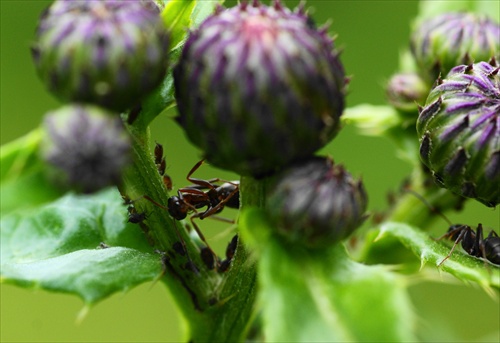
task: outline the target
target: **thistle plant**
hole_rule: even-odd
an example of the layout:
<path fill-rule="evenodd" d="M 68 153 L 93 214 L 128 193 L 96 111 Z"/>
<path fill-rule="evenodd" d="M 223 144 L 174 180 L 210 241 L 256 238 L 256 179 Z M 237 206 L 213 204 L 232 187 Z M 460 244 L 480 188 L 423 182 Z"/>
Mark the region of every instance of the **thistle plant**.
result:
<path fill-rule="evenodd" d="M 471 300 L 475 303 L 482 293 L 495 294 L 500 287 L 500 267 L 490 257 L 498 252 L 494 236 L 480 240 L 489 259 L 460 250 L 461 241 L 450 256 L 451 245 L 435 239 L 446 232 L 445 219 L 473 206 L 494 207 L 499 203 L 500 129 L 498 45 L 493 38 L 499 26 L 493 1 L 472 1 L 467 6 L 422 2 L 399 66 L 386 85 L 387 105 L 347 105 L 358 76 L 351 73 L 340 49 L 349 50 L 350 42 L 338 43 L 335 9 L 328 13 L 332 24 L 322 24 L 321 2 L 290 7 L 282 1 L 242 1 L 234 6 L 210 1 L 55 1 L 42 13 L 30 49 L 39 80 L 63 103 L 46 113 L 40 111 L 40 128 L 1 148 L 1 282 L 79 296 L 88 308 L 112 295 L 150 281 L 153 288 L 166 287 L 184 324 L 183 340 L 192 342 L 431 341 L 466 341 L 469 336 L 436 303 L 449 292 L 455 279 L 479 285 Z M 401 180 L 394 177 L 383 156 L 353 148 L 364 135 L 393 140 L 395 152 L 412 170 Z M 390 203 L 379 205 L 373 191 L 379 171 L 393 182 Z M 450 306 L 461 306 L 466 323 L 477 320 L 463 296 L 454 297 Z M 468 226 L 497 230 L 496 223 L 474 213 Z M 426 318 L 418 293 L 430 299 L 429 328 L 418 324 Z M 209 219 L 220 219 L 218 240 L 208 233 Z M 426 290 L 430 280 L 446 290 L 431 297 Z M 163 324 L 154 330 L 165 341 L 170 330 Z M 375 160 L 362 170 L 356 170 L 356 161 Z M 499 327 L 477 329 L 498 335 Z M 377 69 L 378 59 L 370 59 L 370 68 Z M 498 307 L 498 299 L 489 299 L 489 305 Z M 495 313 L 486 312 L 483 317 L 496 319 Z M 171 119 L 164 129 L 162 116 Z M 152 310 L 147 323 L 157 319 Z M 347 146 L 341 142 L 353 134 Z M 174 134 L 178 128 L 186 137 Z M 473 337 L 484 342 L 489 337 Z"/>

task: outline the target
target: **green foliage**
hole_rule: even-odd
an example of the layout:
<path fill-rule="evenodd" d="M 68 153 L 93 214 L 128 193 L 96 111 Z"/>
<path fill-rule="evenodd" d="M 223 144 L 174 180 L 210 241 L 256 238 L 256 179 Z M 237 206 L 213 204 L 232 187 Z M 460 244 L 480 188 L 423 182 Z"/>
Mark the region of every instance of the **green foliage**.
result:
<path fill-rule="evenodd" d="M 0 206 L 1 213 L 5 214 L 15 209 L 30 208 L 54 200 L 63 194 L 61 191 L 53 187 L 47 180 L 46 173 L 43 161 L 39 157 L 39 145 L 42 133 L 41 130 L 35 130 L 29 134 L 14 141 L 0 148 L 0 195 L 1 199 Z"/>
<path fill-rule="evenodd" d="M 262 309 L 264 335 L 268 341 L 288 341 L 301 342 L 324 341 L 414 341 L 413 330 L 414 320 L 406 290 L 406 284 L 404 278 L 383 266 L 367 266 L 352 261 L 341 244 L 322 250 L 305 250 L 301 247 L 285 244 L 279 237 L 269 234 L 272 230 L 264 212 L 256 208 L 250 208 L 243 212 L 240 221 L 240 227 L 244 236 L 258 252 L 259 276 L 260 289 L 258 304 Z"/>
<path fill-rule="evenodd" d="M 159 255 L 153 253 L 139 230 L 126 222 L 126 211 L 116 190 L 108 190 L 91 196 L 81 196 L 69 194 L 50 204 L 28 211 L 16 211 L 2 217 L 1 222 L 1 269 L 2 281 L 16 284 L 22 286 L 75 294 L 79 296 L 87 303 L 94 303 L 105 298 L 115 292 L 127 290 L 138 284 L 155 279 L 163 272 Z"/>
<path fill-rule="evenodd" d="M 388 222 L 383 224 L 377 234 L 373 233 L 376 237 L 375 241 L 383 241 L 385 237 L 389 236 L 396 237 L 420 259 L 422 267 L 427 264 L 437 265 L 443 261 L 450 251 L 451 244 L 447 245 L 432 239 L 428 234 L 417 228 L 403 223 Z M 490 264 L 482 260 L 468 255 L 462 251 L 460 246 L 458 245 L 452 255 L 438 268 L 455 276 L 459 279 L 465 282 L 469 281 L 477 283 L 487 290 L 490 287 L 500 288 L 500 268 Z"/>
<path fill-rule="evenodd" d="M 285 242 L 273 234 L 267 217 L 261 209 L 265 205 L 267 180 L 241 179 L 242 207 L 238 225 L 241 232 L 241 241 L 229 270 L 223 274 L 205 268 L 199 254 L 199 239 L 193 239 L 164 209 L 142 199 L 134 203 L 139 212 L 146 211 L 149 230 L 146 235 L 137 225 L 127 223 L 127 211 L 119 192 L 110 189 L 91 195 L 64 194 L 48 182 L 44 164 L 38 157 L 41 130 L 37 130 L 0 149 L 1 245 L 0 281 L 32 289 L 40 289 L 77 295 L 87 304 L 94 304 L 114 293 L 126 291 L 141 283 L 159 280 L 165 283 L 186 320 L 192 341 L 243 341 L 248 331 L 255 340 L 304 342 L 317 341 L 416 341 L 416 316 L 407 293 L 410 277 L 404 273 L 417 274 L 419 265 L 431 271 L 448 255 L 451 245 L 435 241 L 422 229 L 430 220 L 429 209 L 417 199 L 396 202 L 384 223 L 375 228 L 367 228 L 363 249 L 369 251 L 361 263 L 355 262 L 342 244 L 314 251 L 303 249 Z M 134 164 L 126 173 L 120 192 L 136 199 L 145 194 L 165 205 L 168 194 L 151 158 L 148 125 L 160 114 L 175 104 L 172 76 L 170 72 L 163 82 L 142 104 L 139 117 L 128 129 L 133 140 Z M 391 138 L 398 148 L 398 154 L 414 167 L 410 185 L 416 187 L 426 183 L 420 169 L 414 122 L 388 106 L 359 105 L 346 110 L 342 117 L 343 124 L 356 126 L 366 135 Z M 166 2 L 162 15 L 172 34 L 171 68 L 175 65 L 189 29 L 193 29 L 215 9 L 216 1 L 171 1 Z M 455 251 L 437 270 L 451 274 L 463 282 L 477 283 L 487 291 L 500 288 L 500 268 L 465 254 L 458 245 Z M 453 208 L 454 201 L 433 188 L 421 196 L 432 205 L 446 209 Z M 467 9 L 495 12 L 490 1 L 467 1 Z M 423 2 L 422 17 L 447 8 L 443 3 Z M 189 257 L 172 251 L 172 244 L 184 238 Z M 388 263 L 401 265 L 400 274 Z M 187 267 L 192 262 L 198 270 Z"/>

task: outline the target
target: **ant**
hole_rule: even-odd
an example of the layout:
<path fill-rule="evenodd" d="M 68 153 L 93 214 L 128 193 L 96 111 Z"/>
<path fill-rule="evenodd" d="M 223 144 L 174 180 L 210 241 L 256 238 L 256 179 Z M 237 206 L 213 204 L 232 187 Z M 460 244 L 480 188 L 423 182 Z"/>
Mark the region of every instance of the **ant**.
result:
<path fill-rule="evenodd" d="M 471 256 L 481 258 L 496 265 L 500 265 L 500 238 L 495 231 L 491 230 L 485 239 L 483 235 L 483 228 L 481 223 L 479 223 L 475 232 L 470 226 L 461 224 L 452 224 L 446 216 L 428 204 L 422 196 L 415 192 L 407 189 L 406 191 L 414 195 L 431 209 L 431 211 L 435 212 L 441 216 L 449 225 L 448 231 L 443 235 L 435 240 L 439 240 L 446 238 L 455 241 L 449 253 L 438 265 L 439 268 L 452 254 L 456 246 L 460 243 L 465 252 Z"/>
<path fill-rule="evenodd" d="M 239 181 L 226 182 L 218 178 L 207 180 L 193 178 L 192 175 L 205 161 L 200 159 L 189 172 L 186 179 L 194 185 L 178 189 L 176 196 L 171 196 L 168 200 L 167 206 L 161 205 L 145 194 L 144 198 L 161 208 L 166 209 L 173 218 L 177 220 L 182 220 L 186 218 L 189 212 L 194 212 L 190 217 L 191 223 L 201 240 L 208 246 L 206 239 L 199 228 L 194 221 L 195 218 L 203 219 L 214 215 L 222 211 L 225 206 L 238 209 L 239 207 Z M 224 221 L 233 222 L 223 218 L 217 217 L 212 217 Z M 197 210 L 206 207 L 205 211 L 201 212 Z M 220 185 L 214 184 L 217 182 L 225 182 Z"/>
<path fill-rule="evenodd" d="M 451 225 L 446 233 L 437 239 L 448 238 L 455 241 L 449 253 L 438 265 L 439 268 L 451 255 L 458 243 L 461 242 L 462 248 L 470 255 L 475 257 L 482 258 L 496 265 L 500 265 L 500 238 L 496 232 L 492 230 L 484 240 L 483 235 L 483 228 L 481 223 L 479 223 L 475 233 L 471 226 L 459 224 Z"/>

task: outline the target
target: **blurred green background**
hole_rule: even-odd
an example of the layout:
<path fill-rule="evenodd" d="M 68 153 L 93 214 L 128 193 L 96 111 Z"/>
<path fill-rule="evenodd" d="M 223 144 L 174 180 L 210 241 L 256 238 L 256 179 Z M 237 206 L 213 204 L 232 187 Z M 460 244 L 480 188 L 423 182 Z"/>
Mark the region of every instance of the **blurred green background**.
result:
<path fill-rule="evenodd" d="M 1 284 L 1 314 L 0 341 L 5 342 L 114 342 L 119 341 L 140 342 L 182 341 L 182 320 L 178 315 L 167 291 L 161 284 L 145 284 L 127 293 L 116 295 L 92 308 L 82 322 L 77 323 L 76 319 L 84 305 L 77 297 L 23 289 Z M 397 68 L 399 51 L 408 45 L 409 23 L 418 11 L 417 1 L 308 1 L 317 24 L 331 19 L 330 32 L 338 35 L 337 45 L 343 49 L 342 59 L 347 73 L 352 77 L 347 98 L 348 106 L 364 103 L 384 104 L 383 84 Z M 36 76 L 29 51 L 38 16 L 51 1 L 0 1 L 1 40 L 0 138 L 3 145 L 38 126 L 44 113 L 60 105 L 46 90 Z M 442 341 L 451 337 L 454 341 L 499 341 L 500 309 L 498 298 L 494 299 L 477 287 L 426 282 L 419 282 L 409 288 L 419 317 L 418 326 L 420 336 L 426 341 Z M 387 190 L 397 190 L 400 181 L 410 170 L 409 166 L 398 159 L 391 143 L 387 140 L 358 136 L 353 128 L 346 127 L 323 152 L 332 155 L 337 162 L 342 162 L 355 176 L 362 176 L 370 196 L 370 210 L 384 209 Z M 154 121 L 152 129 L 152 139 L 164 144 L 168 166 L 167 172 L 173 179 L 176 186 L 183 186 L 186 173 L 200 158 L 198 151 L 189 145 L 179 128 L 173 121 L 172 112 Z M 498 230 L 500 218 L 499 209 L 491 210 L 471 200 L 463 212 L 447 214 L 453 222 L 462 222 L 474 225 L 479 222 Z M 224 246 L 231 235 L 217 235 L 227 226 L 211 221 L 203 221 L 203 228 L 216 246 Z M 205 165 L 197 175 L 203 178 L 218 177 L 232 179 L 234 175 Z M 446 230 L 447 223 L 438 221 L 432 232 L 437 236 Z M 298 1 L 285 1 L 288 6 L 295 6 Z"/>

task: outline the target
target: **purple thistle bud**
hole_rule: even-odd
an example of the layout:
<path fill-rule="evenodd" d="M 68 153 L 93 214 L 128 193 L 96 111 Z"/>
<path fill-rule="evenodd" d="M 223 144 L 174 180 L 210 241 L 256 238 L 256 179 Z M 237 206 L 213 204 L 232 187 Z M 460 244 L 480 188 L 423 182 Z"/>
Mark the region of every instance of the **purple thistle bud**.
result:
<path fill-rule="evenodd" d="M 46 131 L 46 138 L 43 145 L 43 158 L 56 169 L 57 182 L 86 193 L 95 192 L 107 186 L 115 185 L 120 182 L 122 171 L 130 163 L 130 140 L 119 117 L 98 107 L 87 105 L 67 105 L 46 115 L 44 122 L 44 127 Z"/>
<path fill-rule="evenodd" d="M 500 44 L 500 25 L 489 18 L 471 13 L 445 13 L 431 18 L 423 22 L 414 30 L 411 40 L 411 50 L 423 76 L 431 83 L 440 75 L 445 76 L 454 66 L 489 60 L 492 56 L 499 60 Z"/>
<path fill-rule="evenodd" d="M 500 78 L 498 65 L 493 58 L 490 63 L 480 62 L 475 64 L 458 66 L 452 69 L 445 80 L 440 80 L 427 99 L 426 105 L 420 113 L 417 124 L 417 131 L 420 138 L 420 153 L 422 161 L 432 172 L 437 182 L 442 186 L 464 197 L 474 198 L 488 206 L 493 207 L 500 203 Z"/>
<path fill-rule="evenodd" d="M 68 101 L 93 103 L 117 111 L 121 111 L 136 104 L 146 95 L 160 84 L 166 74 L 168 59 L 169 36 L 160 18 L 159 9 L 153 0 L 130 0 L 126 1 L 108 0 L 57 0 L 42 14 L 36 33 L 36 42 L 32 48 L 32 56 L 39 75 L 50 91 L 63 100 Z"/>
<path fill-rule="evenodd" d="M 255 1 L 224 10 L 220 9 L 204 21 L 197 30 L 190 33 L 178 64 L 174 70 L 175 89 L 179 115 L 177 119 L 191 141 L 203 150 L 204 157 L 216 166 L 238 172 L 243 175 L 261 176 L 272 172 L 294 161 L 309 156 L 329 142 L 340 129 L 340 117 L 344 107 L 345 78 L 343 69 L 333 45 L 325 30 L 318 30 L 311 19 L 301 10 L 292 12 L 277 1 L 271 6 L 264 6 Z"/>
<path fill-rule="evenodd" d="M 270 217 L 274 221 L 278 233 L 283 236 L 289 241 L 313 248 L 326 247 L 345 239 L 366 220 L 367 195 L 361 180 L 357 181 L 340 165 L 335 165 L 330 158 L 314 157 L 307 161 L 296 164 L 277 175 L 277 182 L 272 188 L 266 203 L 266 209 Z"/>
<path fill-rule="evenodd" d="M 416 73 L 401 73 L 393 75 L 387 84 L 386 91 L 387 98 L 391 105 L 395 107 L 395 108 L 404 112 L 411 112 L 412 114 L 417 111 L 419 103 L 423 103 L 429 92 L 429 88 L 424 80 Z"/>

